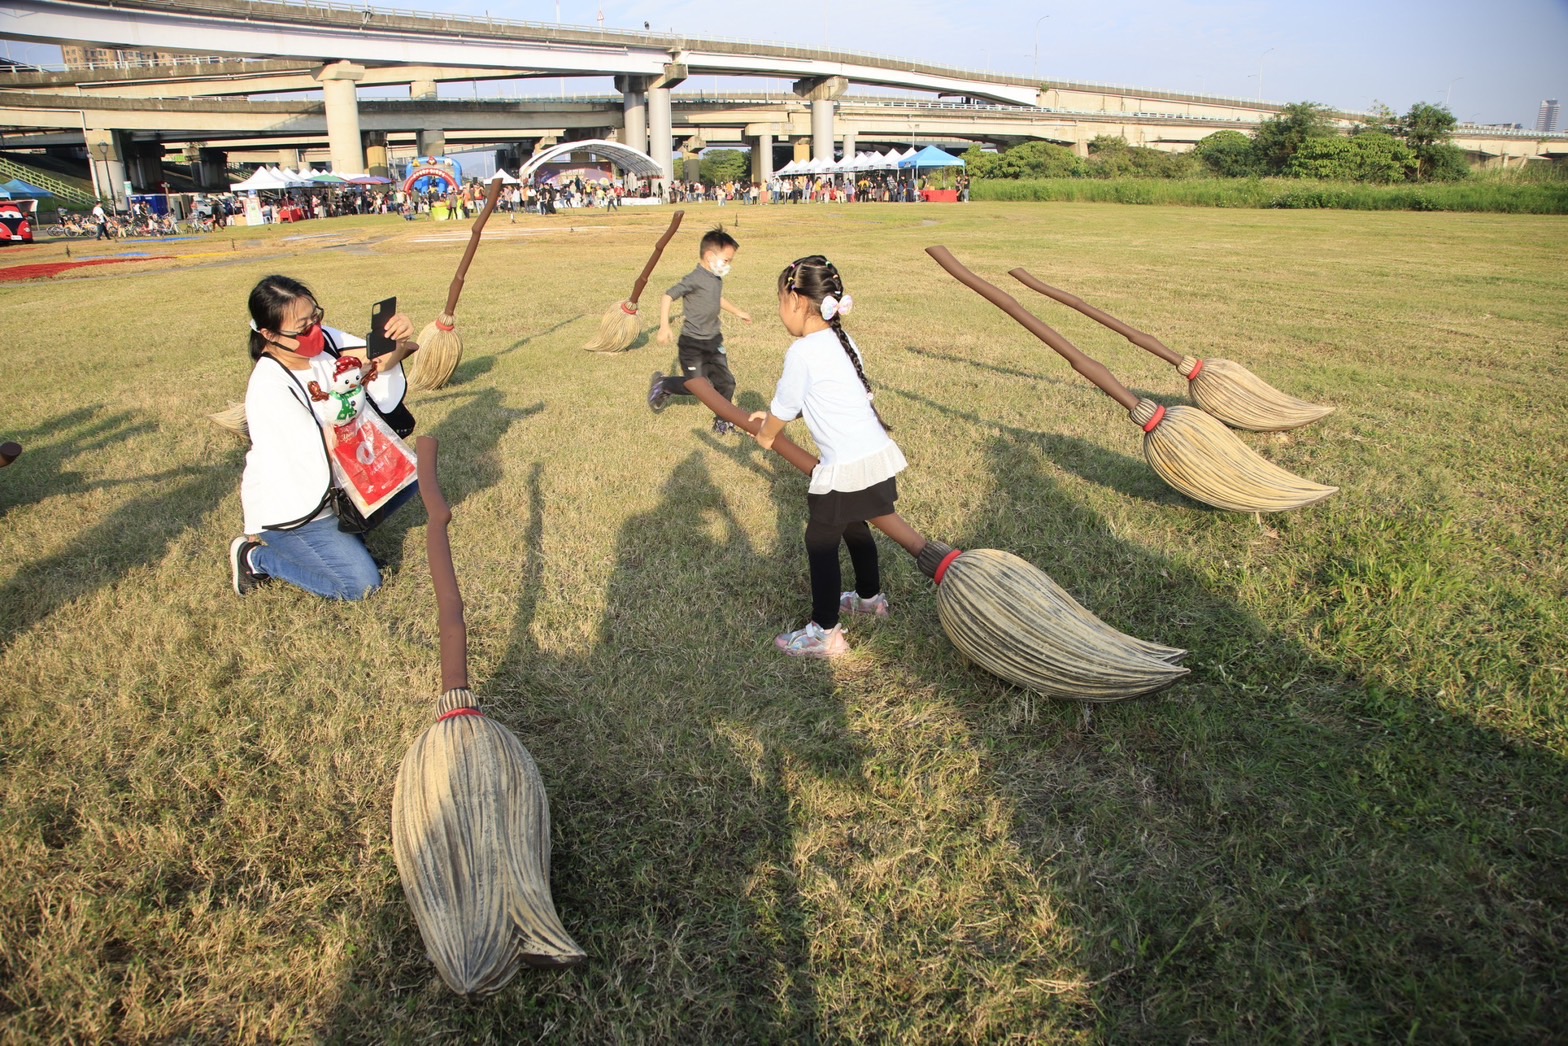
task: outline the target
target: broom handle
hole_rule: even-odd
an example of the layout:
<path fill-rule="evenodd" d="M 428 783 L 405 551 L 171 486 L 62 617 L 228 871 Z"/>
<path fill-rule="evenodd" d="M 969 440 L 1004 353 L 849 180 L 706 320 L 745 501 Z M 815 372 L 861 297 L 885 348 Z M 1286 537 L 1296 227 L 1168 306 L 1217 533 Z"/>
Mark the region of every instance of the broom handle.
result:
<path fill-rule="evenodd" d="M 1009 270 L 1009 274 L 1027 287 L 1070 307 L 1126 338 L 1131 343 L 1152 353 L 1168 363 L 1179 365 L 1182 360 L 1182 355 L 1170 349 L 1153 336 L 1132 327 L 1067 292 L 1044 283 L 1020 267 Z"/>
<path fill-rule="evenodd" d="M 709 380 L 704 378 L 686 379 L 686 389 L 718 417 L 754 435 L 761 428 L 761 423 L 751 421 L 747 413 L 718 393 Z M 870 521 L 913 556 L 918 557 L 927 543 L 925 536 L 913 528 L 896 513 Z M 818 464 L 818 459 L 780 432 L 774 439 L 772 450 L 802 472 L 809 476 Z"/>
<path fill-rule="evenodd" d="M 1011 296 L 968 270 L 944 246 L 931 246 L 925 252 L 956 279 L 1001 309 L 1068 361 L 1074 369 L 1129 411 L 1137 405 L 1139 398 L 1119 382 L 1103 365 L 1082 353 L 1071 342 L 1026 310 Z"/>
<path fill-rule="evenodd" d="M 680 226 L 684 214 L 684 210 L 678 210 L 673 213 L 669 226 L 657 242 L 651 255 L 636 281 L 629 299 L 630 303 L 635 306 L 665 248 Z"/>
<path fill-rule="evenodd" d="M 449 289 L 444 314 L 448 316 L 454 315 L 463 287 L 466 274 L 477 249 L 482 231 L 496 205 L 501 189 L 501 182 L 496 179 L 491 182 L 482 211 L 473 226 L 468 244 Z"/>
<path fill-rule="evenodd" d="M 464 619 L 464 608 L 452 559 L 447 528 L 453 514 L 440 488 L 437 475 L 437 439 L 427 436 L 416 438 L 417 470 L 420 493 L 428 515 L 426 539 L 428 561 L 437 601 L 441 660 L 442 692 L 468 688 L 466 629 Z"/>
<path fill-rule="evenodd" d="M 686 380 L 686 391 L 700 401 L 718 417 L 754 435 L 760 430 L 760 423 L 751 421 L 747 413 L 720 394 L 707 378 L 691 378 Z M 774 441 L 772 450 L 805 474 L 810 475 L 818 463 L 818 459 L 780 432 Z"/>

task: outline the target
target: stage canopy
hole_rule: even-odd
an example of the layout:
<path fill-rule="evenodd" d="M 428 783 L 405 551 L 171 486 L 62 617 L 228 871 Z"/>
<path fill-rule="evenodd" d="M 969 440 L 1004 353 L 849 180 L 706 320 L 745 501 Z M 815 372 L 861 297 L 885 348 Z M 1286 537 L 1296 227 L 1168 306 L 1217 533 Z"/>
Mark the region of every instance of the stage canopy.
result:
<path fill-rule="evenodd" d="M 526 182 L 536 169 L 544 164 L 576 152 L 586 152 L 610 161 L 624 170 L 639 177 L 655 178 L 663 176 L 663 170 L 655 159 L 649 155 L 623 144 L 604 140 L 589 140 L 573 142 L 565 142 L 535 154 L 519 170 L 519 179 Z"/>

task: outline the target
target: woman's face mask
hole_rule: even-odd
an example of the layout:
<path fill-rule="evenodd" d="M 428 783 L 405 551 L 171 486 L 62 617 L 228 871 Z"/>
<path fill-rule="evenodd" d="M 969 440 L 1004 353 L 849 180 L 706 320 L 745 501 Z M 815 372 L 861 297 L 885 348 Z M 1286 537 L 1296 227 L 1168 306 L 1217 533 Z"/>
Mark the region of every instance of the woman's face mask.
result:
<path fill-rule="evenodd" d="M 325 338 L 323 330 L 320 324 L 316 323 L 307 331 L 302 332 L 295 337 L 298 345 L 294 351 L 299 355 L 309 358 L 319 355 L 323 351 L 325 343 Z"/>
<path fill-rule="evenodd" d="M 298 344 L 290 351 L 307 358 L 317 356 L 324 350 L 325 338 L 321 324 L 324 317 L 324 310 L 317 305 L 308 316 L 302 321 L 298 330 L 291 332 L 279 331 L 280 335 L 293 339 Z"/>

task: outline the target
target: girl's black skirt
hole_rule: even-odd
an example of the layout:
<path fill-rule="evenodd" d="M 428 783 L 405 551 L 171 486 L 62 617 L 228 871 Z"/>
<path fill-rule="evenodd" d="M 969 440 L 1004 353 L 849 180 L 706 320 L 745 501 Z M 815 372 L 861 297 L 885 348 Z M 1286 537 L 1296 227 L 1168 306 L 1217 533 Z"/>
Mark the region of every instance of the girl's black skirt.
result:
<path fill-rule="evenodd" d="M 839 527 L 854 522 L 868 520 L 893 513 L 898 495 L 895 476 L 866 488 L 851 492 L 831 491 L 821 494 L 807 494 L 810 521 L 828 526 Z"/>

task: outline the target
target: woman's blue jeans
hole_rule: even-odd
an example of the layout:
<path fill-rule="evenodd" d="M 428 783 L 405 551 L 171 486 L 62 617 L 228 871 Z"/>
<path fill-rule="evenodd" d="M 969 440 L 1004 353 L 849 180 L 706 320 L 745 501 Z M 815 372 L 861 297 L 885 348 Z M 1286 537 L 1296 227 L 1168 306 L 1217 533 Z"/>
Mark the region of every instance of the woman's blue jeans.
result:
<path fill-rule="evenodd" d="M 381 575 L 361 536 L 339 531 L 336 516 L 328 516 L 292 530 L 266 530 L 259 536 L 266 544 L 250 552 L 249 560 L 254 570 L 322 597 L 348 601 L 361 600 L 381 587 Z M 417 481 L 398 494 L 393 505 L 399 507 L 418 491 Z"/>

